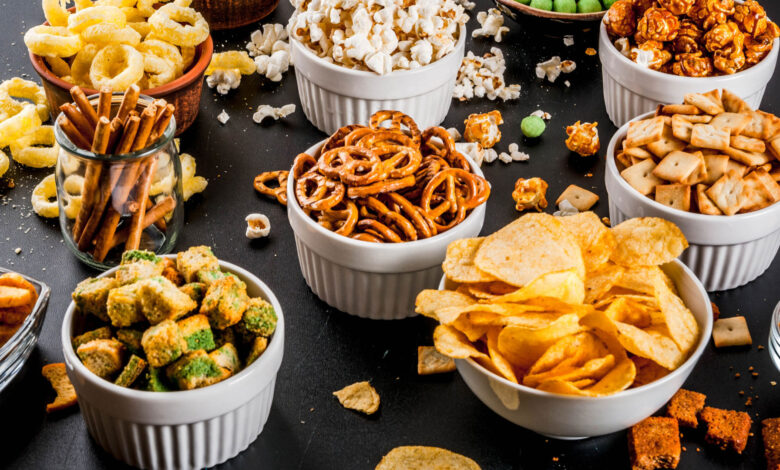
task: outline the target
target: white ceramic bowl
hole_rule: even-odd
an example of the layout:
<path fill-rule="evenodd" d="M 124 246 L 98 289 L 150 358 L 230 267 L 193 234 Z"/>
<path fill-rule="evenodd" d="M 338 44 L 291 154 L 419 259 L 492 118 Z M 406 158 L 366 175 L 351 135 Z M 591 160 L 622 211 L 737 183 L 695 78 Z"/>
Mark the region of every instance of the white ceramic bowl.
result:
<path fill-rule="evenodd" d="M 686 212 L 671 208 L 641 194 L 628 184 L 619 173 L 614 155 L 616 150 L 626 136 L 628 124 L 624 124 L 612 137 L 607 151 L 605 183 L 609 198 L 610 221 L 615 225 L 629 218 L 650 216 L 664 218 L 676 224 L 686 236 L 689 246 L 679 258 L 696 273 L 707 291 L 718 291 L 739 287 L 759 277 L 770 265 L 780 246 L 780 202 L 760 210 L 731 216 L 717 216 Z M 635 119 L 645 119 L 654 113 L 649 113 Z"/>
<path fill-rule="evenodd" d="M 457 369 L 469 388 L 485 405 L 504 418 L 518 425 L 544 435 L 559 439 L 577 439 L 607 434 L 628 428 L 651 415 L 663 406 L 683 384 L 692 371 L 707 345 L 710 337 L 713 323 L 710 301 L 703 287 L 693 273 L 677 259 L 661 267 L 674 282 L 682 299 L 696 318 L 700 327 L 700 336 L 696 347 L 689 357 L 681 366 L 664 377 L 651 383 L 604 397 L 581 397 L 556 394 L 513 383 L 489 371 L 471 359 L 455 360 Z M 444 288 L 444 279 L 439 288 Z"/>
<path fill-rule="evenodd" d="M 317 296 L 331 306 L 349 314 L 365 318 L 381 320 L 403 319 L 414 315 L 414 302 L 418 293 L 425 288 L 435 288 L 442 274 L 442 266 L 448 244 L 454 240 L 478 236 L 484 222 L 486 203 L 476 207 L 460 224 L 445 232 L 430 238 L 410 242 L 381 244 L 355 240 L 335 233 L 322 227 L 303 212 L 295 196 L 293 178 L 288 178 L 288 218 L 294 233 L 301 271 L 308 285 Z M 323 141 L 305 151 L 310 155 L 318 157 Z M 475 174 L 483 176 L 482 171 L 467 157 Z"/>
<path fill-rule="evenodd" d="M 602 65 L 603 89 L 606 110 L 612 122 L 618 127 L 637 115 L 654 110 L 658 104 L 673 103 L 682 103 L 685 94 L 697 92 L 703 93 L 715 89 L 728 89 L 742 98 L 754 109 L 759 108 L 768 83 L 774 72 L 778 57 L 780 41 L 776 40 L 770 53 L 759 63 L 747 70 L 730 75 L 711 77 L 682 77 L 653 70 L 638 65 L 621 54 L 609 39 L 603 20 L 600 25 L 599 44 L 599 55 Z"/>
<path fill-rule="evenodd" d="M 780 302 L 778 302 L 774 309 L 771 319 L 771 324 L 769 330 L 768 348 L 770 352 L 770 356 L 776 368 L 780 371 Z"/>
<path fill-rule="evenodd" d="M 446 116 L 452 101 L 452 95 L 458 71 L 464 56 L 466 32 L 465 26 L 461 26 L 455 49 L 444 57 L 430 64 L 414 70 L 398 71 L 382 76 L 370 71 L 354 70 L 328 62 L 319 57 L 296 39 L 290 39 L 299 95 L 303 110 L 309 121 L 324 133 L 331 134 L 347 124 L 368 122 L 370 116 L 377 111 L 387 109 L 400 111 L 412 117 L 422 129 L 440 124 Z"/>
<path fill-rule="evenodd" d="M 79 321 L 74 304 L 70 304 L 64 316 L 61 338 L 68 375 L 76 390 L 81 411 L 90 434 L 103 448 L 116 458 L 136 467 L 156 469 L 195 469 L 215 466 L 237 455 L 249 446 L 261 432 L 268 418 L 273 398 L 276 377 L 283 357 L 285 326 L 281 306 L 271 290 L 253 274 L 231 263 L 220 261 L 221 269 L 235 274 L 245 282 L 250 296 L 263 298 L 272 304 L 278 316 L 277 328 L 270 340 L 266 351 L 251 365 L 223 382 L 195 390 L 167 392 L 148 392 L 120 387 L 93 374 L 81 363 L 71 344 L 75 323 Z M 116 272 L 115 268 L 104 273 L 99 277 L 109 276 Z"/>

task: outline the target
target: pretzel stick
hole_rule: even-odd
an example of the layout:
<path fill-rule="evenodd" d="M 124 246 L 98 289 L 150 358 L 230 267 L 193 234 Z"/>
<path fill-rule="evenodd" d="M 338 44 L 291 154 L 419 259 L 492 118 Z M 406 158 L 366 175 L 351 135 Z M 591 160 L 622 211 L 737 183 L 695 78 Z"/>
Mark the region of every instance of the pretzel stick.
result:
<path fill-rule="evenodd" d="M 87 163 L 82 192 L 82 204 L 73 227 L 73 234 L 74 240 L 80 240 L 84 228 L 92 212 L 102 170 L 102 165 L 92 160 Z"/>
<path fill-rule="evenodd" d="M 60 126 L 63 131 L 75 146 L 86 149 L 90 147 L 90 141 L 86 137 L 82 135 L 73 123 L 64 115 L 59 115 L 58 120 Z"/>
<path fill-rule="evenodd" d="M 149 209 L 144 216 L 142 224 L 142 230 L 159 221 L 164 221 L 164 216 L 174 209 L 176 205 L 175 199 L 171 196 L 168 196 Z M 116 232 L 111 241 L 111 247 L 115 246 L 125 242 L 128 238 L 129 234 L 129 227 L 123 227 L 122 229 Z"/>
<path fill-rule="evenodd" d="M 149 192 L 153 177 L 156 167 L 157 159 L 153 157 L 145 166 L 145 178 L 142 179 L 138 187 L 136 197 L 136 201 L 144 201 L 140 203 L 137 211 L 133 213 L 130 225 L 130 232 L 125 245 L 125 250 L 134 250 L 139 248 L 143 228 L 142 224 L 146 211 L 146 205 L 145 203 L 149 196 Z"/>
<path fill-rule="evenodd" d="M 135 110 L 140 93 L 140 89 L 135 83 L 126 90 L 122 101 L 116 116 L 123 122 L 125 122 L 131 111 Z"/>
<path fill-rule="evenodd" d="M 159 220 L 154 221 L 154 225 L 160 230 L 163 231 L 163 232 L 167 230 L 167 224 L 164 218 L 157 219 Z M 152 202 L 151 198 L 147 198 L 146 205 L 146 211 L 148 212 L 154 205 L 153 200 Z"/>
<path fill-rule="evenodd" d="M 147 145 L 151 131 L 153 130 L 155 115 L 156 117 L 156 108 L 154 104 L 152 104 L 141 113 L 141 119 L 138 131 L 132 146 L 131 147 L 131 151 L 137 151 L 143 149 Z"/>
<path fill-rule="evenodd" d="M 107 153 L 116 153 L 117 142 L 119 141 L 124 129 L 123 122 L 117 117 L 115 117 L 111 120 L 109 128 L 109 135 L 107 149 Z"/>
<path fill-rule="evenodd" d="M 96 127 L 98 120 L 98 116 L 95 110 L 89 102 L 85 94 L 81 88 L 77 86 L 75 86 L 70 89 L 71 96 L 78 107 L 91 126 Z"/>
<path fill-rule="evenodd" d="M 120 155 L 128 153 L 134 141 L 140 122 L 140 118 L 137 116 L 129 116 L 125 124 L 124 131 L 114 153 Z"/>
<path fill-rule="evenodd" d="M 163 112 L 156 121 L 151 135 L 150 140 L 155 141 L 164 133 L 168 126 L 173 116 L 175 110 L 175 106 L 169 103 L 165 108 Z"/>
<path fill-rule="evenodd" d="M 112 92 L 111 88 L 106 86 L 101 86 L 99 94 L 97 112 L 98 117 L 105 117 L 110 119 L 112 99 Z"/>
<path fill-rule="evenodd" d="M 67 103 L 60 106 L 60 109 L 65 115 L 86 139 L 91 142 L 94 137 L 94 126 L 90 125 L 82 113 L 78 109 L 76 106 L 71 103 Z"/>
<path fill-rule="evenodd" d="M 92 152 L 98 154 L 105 154 L 109 143 L 110 123 L 109 118 L 102 116 L 99 119 L 98 124 L 96 128 L 94 137 L 91 148 Z"/>

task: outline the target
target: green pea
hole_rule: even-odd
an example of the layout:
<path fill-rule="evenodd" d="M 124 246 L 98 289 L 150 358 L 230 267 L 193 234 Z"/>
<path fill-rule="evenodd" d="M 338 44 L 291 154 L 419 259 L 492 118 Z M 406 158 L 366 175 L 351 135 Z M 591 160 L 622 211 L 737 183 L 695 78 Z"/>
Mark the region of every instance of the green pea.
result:
<path fill-rule="evenodd" d="M 529 138 L 536 138 L 540 136 L 546 130 L 546 125 L 543 119 L 537 116 L 530 115 L 524 118 L 521 122 L 521 130 L 524 135 Z"/>
<path fill-rule="evenodd" d="M 517 1 L 519 3 L 526 5 L 528 5 L 529 4 L 531 0 L 514 0 Z"/>
<path fill-rule="evenodd" d="M 578 13 L 587 13 L 598 12 L 604 10 L 599 0 L 579 0 L 578 7 Z"/>
<path fill-rule="evenodd" d="M 609 9 L 617 0 L 602 0 L 602 4 L 603 4 L 605 9 Z"/>
<path fill-rule="evenodd" d="M 577 9 L 576 0 L 554 0 L 553 6 L 553 10 L 557 12 L 568 13 L 576 13 Z"/>
<path fill-rule="evenodd" d="M 551 11 L 553 6 L 552 4 L 552 0 L 531 0 L 530 5 L 533 8 L 535 8 L 543 10 Z"/>

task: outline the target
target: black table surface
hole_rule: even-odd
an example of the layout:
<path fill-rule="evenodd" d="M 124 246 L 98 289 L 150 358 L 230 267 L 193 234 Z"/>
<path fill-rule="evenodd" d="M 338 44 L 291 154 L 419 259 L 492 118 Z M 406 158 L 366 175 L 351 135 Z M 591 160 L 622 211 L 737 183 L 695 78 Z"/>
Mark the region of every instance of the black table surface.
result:
<path fill-rule="evenodd" d="M 256 75 L 244 77 L 240 88 L 223 97 L 204 87 L 199 118 L 182 136 L 182 150 L 196 156 L 199 173 L 210 181 L 207 190 L 186 203 L 186 221 L 177 248 L 206 244 L 221 258 L 244 266 L 266 282 L 281 301 L 287 325 L 284 359 L 279 373 L 270 417 L 257 441 L 223 468 L 314 469 L 372 469 L 389 450 L 400 445 L 437 445 L 471 457 L 485 469 L 597 469 L 629 467 L 625 432 L 577 441 L 555 441 L 521 428 L 494 414 L 472 394 L 457 373 L 423 377 L 416 375 L 416 346 L 432 344 L 433 320 L 418 318 L 389 322 L 359 319 L 330 308 L 309 290 L 300 272 L 292 234 L 284 208 L 253 192 L 252 179 L 260 171 L 288 168 L 295 155 L 325 137 L 306 120 L 299 103 L 293 69 L 277 84 Z M 479 54 L 498 46 L 507 58 L 506 82 L 522 84 L 522 98 L 505 103 L 479 99 L 454 103 L 443 125 L 461 128 L 467 114 L 498 109 L 504 114 L 500 151 L 513 141 L 532 156 L 528 162 L 505 164 L 498 161 L 482 167 L 493 188 L 482 234 L 495 231 L 517 217 L 510 194 L 517 177 L 541 176 L 549 182 L 548 199 L 554 200 L 572 182 L 596 192 L 602 199 L 593 209 L 601 216 L 609 216 L 603 179 L 605 147 L 616 129 L 608 119 L 603 103 L 599 57 L 584 54 L 586 47 L 597 47 L 597 22 L 568 26 L 531 20 L 519 25 L 507 19 L 510 30 L 500 45 L 486 38 L 467 41 L 467 49 Z M 57 221 L 39 218 L 32 211 L 29 197 L 35 184 L 52 170 L 33 171 L 15 166 L 6 176 L 14 179 L 16 188 L 0 190 L 0 264 L 47 282 L 53 291 L 38 345 L 19 378 L 0 395 L 0 467 L 16 468 L 116 468 L 121 466 L 90 437 L 78 410 L 48 417 L 43 409 L 54 394 L 39 373 L 42 364 L 63 361 L 60 339 L 61 322 L 75 284 L 95 272 L 78 262 L 64 245 Z M 743 469 L 764 467 L 759 420 L 780 415 L 780 402 L 774 382 L 780 380 L 766 347 L 772 309 L 779 297 L 780 259 L 776 259 L 764 276 L 744 287 L 710 295 L 725 316 L 746 315 L 754 340 L 753 347 L 719 350 L 709 345 L 685 386 L 706 393 L 711 406 L 748 411 L 753 419 L 753 435 L 741 456 L 706 445 L 702 431 L 684 430 L 680 469 Z M 17 75 L 36 78 L 22 40 L 23 32 L 44 20 L 38 1 L 0 0 L 0 80 Z M 359 380 L 370 380 L 382 397 L 380 411 L 370 418 L 341 408 L 331 392 Z M 602 150 L 597 158 L 583 158 L 570 154 L 563 144 L 565 126 L 578 120 L 599 122 Z M 552 84 L 535 78 L 535 64 L 556 55 L 577 61 L 577 70 Z M 519 120 L 538 108 L 553 114 L 545 134 L 536 142 L 522 141 Z M 258 126 L 250 118 L 258 104 L 283 105 L 298 104 L 297 112 L 283 120 Z M 255 211 L 267 214 L 273 224 L 269 239 L 246 240 L 244 216 Z M 216 51 L 243 48 L 257 24 L 236 30 L 214 33 Z M 770 83 L 762 108 L 780 114 L 777 77 Z M 277 10 L 262 22 L 286 23 L 292 8 L 283 0 Z M 478 0 L 468 29 L 477 28 L 476 13 L 493 5 L 486 0 Z M 764 1 L 771 16 L 780 17 L 780 2 Z M 215 118 L 223 108 L 232 116 L 224 127 Z M 561 37 L 573 33 L 575 44 L 567 48 Z"/>

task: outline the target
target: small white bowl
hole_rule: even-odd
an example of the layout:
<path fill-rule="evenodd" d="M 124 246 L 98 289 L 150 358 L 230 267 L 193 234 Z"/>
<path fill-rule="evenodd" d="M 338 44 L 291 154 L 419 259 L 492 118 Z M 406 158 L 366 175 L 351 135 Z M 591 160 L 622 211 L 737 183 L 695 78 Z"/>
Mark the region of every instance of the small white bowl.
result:
<path fill-rule="evenodd" d="M 304 213 L 296 200 L 294 179 L 289 177 L 287 189 L 288 204 L 287 208 L 288 218 L 294 232 L 301 271 L 308 285 L 317 296 L 331 306 L 349 314 L 369 319 L 386 320 L 402 319 L 415 315 L 414 304 L 417 295 L 422 289 L 435 288 L 442 274 L 442 265 L 449 243 L 458 239 L 476 237 L 482 229 L 487 204 L 476 207 L 460 224 L 445 232 L 430 238 L 410 242 L 381 244 L 361 241 L 337 234 L 321 226 Z M 324 140 L 305 151 L 317 159 Z M 483 176 L 482 171 L 467 157 L 475 175 Z"/>
<path fill-rule="evenodd" d="M 776 368 L 780 371 L 780 302 L 778 302 L 774 309 L 771 319 L 771 324 L 769 330 L 768 348 L 770 352 L 770 356 Z"/>
<path fill-rule="evenodd" d="M 617 128 L 637 115 L 654 110 L 658 104 L 683 102 L 684 95 L 691 93 L 704 93 L 714 89 L 728 89 L 742 98 L 754 109 L 759 108 L 768 83 L 773 75 L 777 61 L 780 40 L 776 40 L 771 51 L 761 62 L 746 70 L 730 75 L 710 77 L 683 77 L 653 70 L 639 65 L 622 55 L 611 41 L 603 21 L 600 25 L 599 44 L 599 55 L 602 65 L 603 91 L 606 109 L 611 120 Z"/>
<path fill-rule="evenodd" d="M 400 111 L 412 117 L 422 129 L 440 124 L 446 116 L 452 101 L 452 94 L 465 49 L 466 27 L 461 26 L 457 43 L 454 50 L 437 61 L 417 69 L 405 71 L 395 71 L 383 76 L 370 71 L 354 70 L 329 62 L 319 57 L 296 39 L 290 38 L 291 50 L 300 99 L 304 113 L 310 122 L 320 130 L 330 135 L 347 124 L 368 122 L 370 116 L 377 111 L 387 109 Z"/>
<path fill-rule="evenodd" d="M 74 304 L 70 304 L 63 319 L 61 339 L 68 375 L 76 391 L 80 408 L 90 434 L 103 448 L 116 458 L 132 466 L 154 469 L 195 469 L 215 466 L 237 455 L 249 446 L 261 432 L 268 418 L 273 398 L 276 377 L 283 357 L 285 326 L 281 306 L 269 287 L 251 273 L 231 263 L 220 261 L 220 269 L 235 274 L 245 282 L 249 296 L 263 298 L 272 304 L 278 317 L 277 327 L 264 353 L 257 360 L 234 376 L 211 386 L 188 391 L 156 392 L 142 391 L 121 387 L 99 377 L 87 369 L 78 358 L 71 343 L 74 332 L 74 323 L 79 321 Z M 117 268 L 104 272 L 100 277 L 113 275 Z"/>
<path fill-rule="evenodd" d="M 581 397 L 551 393 L 511 382 L 489 371 L 471 359 L 459 359 L 455 361 L 458 371 L 472 392 L 489 408 L 511 422 L 546 436 L 558 439 L 579 439 L 607 434 L 628 428 L 651 415 L 663 406 L 681 387 L 693 369 L 708 344 L 713 324 L 712 311 L 709 299 L 703 287 L 693 273 L 677 259 L 661 267 L 674 282 L 682 299 L 694 315 L 700 326 L 700 336 L 696 347 L 687 360 L 678 368 L 660 379 L 648 384 L 604 397 Z M 445 278 L 439 287 L 444 288 Z"/>
<path fill-rule="evenodd" d="M 615 225 L 629 218 L 640 217 L 661 217 L 674 223 L 682 230 L 690 245 L 679 258 L 694 271 L 708 291 L 718 291 L 739 287 L 759 277 L 770 265 L 780 246 L 780 202 L 757 211 L 729 216 L 716 216 L 687 212 L 671 208 L 641 194 L 628 184 L 619 173 L 615 158 L 615 151 L 625 138 L 628 127 L 627 122 L 613 136 L 608 146 L 605 175 L 605 183 L 609 198 L 610 221 Z M 633 119 L 639 120 L 651 117 L 653 112 Z"/>

